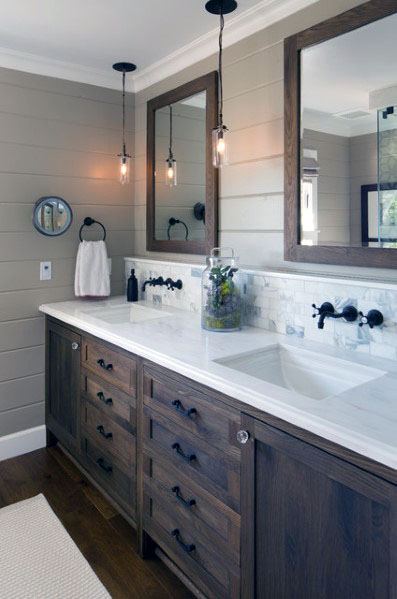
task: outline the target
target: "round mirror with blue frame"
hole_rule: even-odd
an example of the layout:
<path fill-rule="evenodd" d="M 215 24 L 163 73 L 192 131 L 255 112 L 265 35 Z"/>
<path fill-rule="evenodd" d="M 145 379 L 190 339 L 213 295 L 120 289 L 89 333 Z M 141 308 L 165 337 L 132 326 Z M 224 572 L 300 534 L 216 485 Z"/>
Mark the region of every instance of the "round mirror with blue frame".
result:
<path fill-rule="evenodd" d="M 73 220 L 73 213 L 69 204 L 62 198 L 55 196 L 47 196 L 39 199 L 34 206 L 33 215 L 33 224 L 37 231 L 47 236 L 59 236 L 66 232 L 70 227 Z"/>

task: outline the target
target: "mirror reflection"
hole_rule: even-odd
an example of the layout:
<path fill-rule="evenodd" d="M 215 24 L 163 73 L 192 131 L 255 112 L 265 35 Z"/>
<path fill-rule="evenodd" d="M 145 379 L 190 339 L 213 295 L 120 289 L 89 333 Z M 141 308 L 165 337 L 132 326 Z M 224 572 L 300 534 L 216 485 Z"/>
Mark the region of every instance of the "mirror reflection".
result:
<path fill-rule="evenodd" d="M 155 119 L 155 240 L 205 240 L 206 162 L 206 92 L 204 91 L 156 110 Z"/>
<path fill-rule="evenodd" d="M 393 15 L 356 30 L 303 50 L 301 54 L 301 145 L 300 149 L 301 179 L 300 244 L 309 245 L 397 248 L 397 75 L 395 67 L 395 33 L 397 26 L 397 15 Z"/>
<path fill-rule="evenodd" d="M 72 221 L 72 211 L 70 206 L 63 198 L 55 197 L 44 197 L 39 199 L 34 208 L 33 217 L 33 223 L 36 229 L 41 233 L 48 236 L 56 236 L 65 233 L 70 226 Z"/>

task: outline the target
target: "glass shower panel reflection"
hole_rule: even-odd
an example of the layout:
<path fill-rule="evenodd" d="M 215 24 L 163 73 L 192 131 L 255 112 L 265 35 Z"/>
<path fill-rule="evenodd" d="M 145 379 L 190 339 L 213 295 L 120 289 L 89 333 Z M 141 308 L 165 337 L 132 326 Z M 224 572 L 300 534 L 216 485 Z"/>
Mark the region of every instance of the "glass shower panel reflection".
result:
<path fill-rule="evenodd" d="M 370 243 L 370 245 L 387 248 L 397 248 L 397 106 L 390 106 L 378 111 L 378 141 L 377 145 L 378 153 L 378 194 L 377 211 L 373 211 L 372 218 L 378 221 L 371 224 L 374 230 L 377 224 L 377 243 Z"/>

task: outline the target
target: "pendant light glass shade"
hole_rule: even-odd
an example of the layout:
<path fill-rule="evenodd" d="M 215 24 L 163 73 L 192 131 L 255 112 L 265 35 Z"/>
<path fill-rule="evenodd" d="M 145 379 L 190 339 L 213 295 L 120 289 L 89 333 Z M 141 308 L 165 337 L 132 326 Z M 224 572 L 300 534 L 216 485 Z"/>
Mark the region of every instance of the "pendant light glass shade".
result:
<path fill-rule="evenodd" d="M 127 154 L 120 154 L 119 157 L 120 161 L 119 174 L 119 180 L 122 185 L 129 183 L 130 179 L 130 163 L 131 157 Z"/>
<path fill-rule="evenodd" d="M 228 164 L 229 159 L 228 154 L 228 134 L 229 132 L 226 126 L 223 125 L 212 130 L 212 163 L 215 168 L 220 168 Z"/>
<path fill-rule="evenodd" d="M 166 161 L 165 177 L 165 181 L 166 185 L 170 187 L 174 187 L 177 186 L 177 164 L 174 158 L 168 158 Z"/>
<path fill-rule="evenodd" d="M 126 119 L 125 114 L 125 81 L 126 73 L 134 71 L 136 68 L 135 64 L 124 62 L 120 62 L 113 65 L 113 69 L 122 73 L 122 150 L 120 154 L 118 154 L 119 162 L 119 180 L 122 185 L 129 183 L 130 179 L 130 166 L 131 156 L 127 153 L 125 135 L 125 123 Z"/>

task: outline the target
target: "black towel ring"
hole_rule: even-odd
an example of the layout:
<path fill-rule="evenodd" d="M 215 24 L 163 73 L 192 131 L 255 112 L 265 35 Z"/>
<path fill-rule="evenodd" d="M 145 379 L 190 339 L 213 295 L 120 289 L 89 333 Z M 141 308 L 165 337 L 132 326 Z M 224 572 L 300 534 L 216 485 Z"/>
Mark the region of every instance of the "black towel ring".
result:
<path fill-rule="evenodd" d="M 79 231 L 79 235 L 80 241 L 83 241 L 82 236 L 82 231 L 85 226 L 90 226 L 94 224 L 98 224 L 102 228 L 103 232 L 103 241 L 107 240 L 106 239 L 106 230 L 103 224 L 90 217 L 85 217 L 85 218 L 82 225 L 81 226 Z"/>

